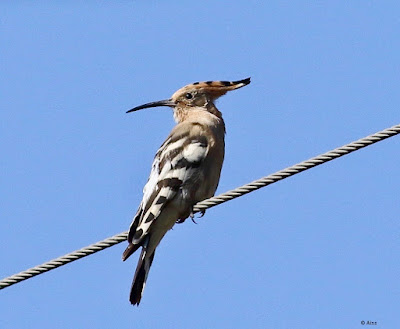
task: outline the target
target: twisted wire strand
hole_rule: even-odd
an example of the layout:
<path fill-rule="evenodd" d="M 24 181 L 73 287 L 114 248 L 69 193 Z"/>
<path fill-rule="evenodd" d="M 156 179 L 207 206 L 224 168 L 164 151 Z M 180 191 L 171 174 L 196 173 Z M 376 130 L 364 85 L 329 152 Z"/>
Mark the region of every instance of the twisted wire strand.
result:
<path fill-rule="evenodd" d="M 314 167 L 373 144 L 396 135 L 400 133 L 400 124 L 399 124 L 345 145 L 289 167 L 244 185 L 211 198 L 201 201 L 194 206 L 194 212 L 199 212 L 236 198 L 289 177 Z M 128 232 L 126 231 L 65 255 L 29 269 L 5 278 L 0 281 L 0 290 L 15 284 L 51 270 L 92 254 L 110 247 L 126 240 Z"/>
<path fill-rule="evenodd" d="M 95 243 L 60 257 L 54 259 L 40 265 L 38 265 L 29 269 L 5 278 L 0 281 L 0 290 L 7 287 L 20 282 L 51 270 L 69 263 L 92 254 L 110 247 L 126 240 L 128 232 L 126 231 L 111 237 Z"/>
<path fill-rule="evenodd" d="M 281 170 L 269 175 L 214 197 L 201 201 L 194 206 L 194 212 L 199 212 L 244 195 L 251 192 L 279 181 L 309 169 L 319 165 L 330 161 L 385 139 L 396 135 L 400 133 L 400 124 L 399 124 L 355 141 L 299 163 Z"/>

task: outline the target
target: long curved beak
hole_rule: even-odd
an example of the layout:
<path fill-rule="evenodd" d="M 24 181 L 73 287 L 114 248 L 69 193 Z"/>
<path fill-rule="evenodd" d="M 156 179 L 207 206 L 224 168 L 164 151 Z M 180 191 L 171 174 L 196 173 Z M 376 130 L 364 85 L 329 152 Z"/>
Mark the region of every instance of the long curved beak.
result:
<path fill-rule="evenodd" d="M 156 107 L 163 106 L 173 107 L 177 104 L 170 99 L 166 99 L 168 100 L 164 100 L 153 102 L 147 103 L 133 108 L 127 111 L 126 113 L 128 113 L 146 108 Z"/>

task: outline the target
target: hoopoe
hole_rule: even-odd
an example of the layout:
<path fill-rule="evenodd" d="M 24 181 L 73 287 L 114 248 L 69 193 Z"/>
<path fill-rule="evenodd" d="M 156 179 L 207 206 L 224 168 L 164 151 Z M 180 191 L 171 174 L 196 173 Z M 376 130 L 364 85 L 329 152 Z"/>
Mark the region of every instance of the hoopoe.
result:
<path fill-rule="evenodd" d="M 198 202 L 213 196 L 216 190 L 219 180 L 224 157 L 225 138 L 225 125 L 220 111 L 216 108 L 214 101 L 229 91 L 240 88 L 250 83 L 250 78 L 237 81 L 217 81 L 197 82 L 188 85 L 175 92 L 170 99 L 148 103 L 131 109 L 127 113 L 146 108 L 165 106 L 172 108 L 174 117 L 177 124 L 156 153 L 149 178 L 143 190 L 143 198 L 130 227 L 128 237 L 129 244 L 121 257 L 124 261 L 141 246 L 142 248 L 130 292 L 130 302 L 134 305 L 139 305 L 150 267 L 154 258 L 156 248 L 168 230 L 172 228 L 176 222 L 181 223 L 190 215 L 193 220 L 193 206 Z"/>

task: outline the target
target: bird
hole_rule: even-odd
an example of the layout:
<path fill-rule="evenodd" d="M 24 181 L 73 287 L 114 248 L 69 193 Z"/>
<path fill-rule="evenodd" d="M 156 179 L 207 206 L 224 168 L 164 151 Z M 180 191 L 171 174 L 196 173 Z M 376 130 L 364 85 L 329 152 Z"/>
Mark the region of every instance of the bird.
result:
<path fill-rule="evenodd" d="M 230 91 L 250 84 L 250 78 L 237 81 L 213 81 L 195 82 L 179 89 L 168 99 L 148 103 L 132 108 L 128 113 L 143 109 L 163 106 L 172 108 L 174 118 L 177 123 L 165 141 L 158 150 L 153 161 L 149 178 L 143 189 L 143 198 L 129 228 L 127 240 L 128 244 L 122 256 L 123 262 L 141 247 L 142 248 L 132 283 L 129 299 L 132 305 L 139 305 L 156 249 L 164 235 L 177 223 L 182 223 L 189 217 L 194 218 L 193 207 L 196 203 L 213 196 L 218 186 L 225 152 L 225 124 L 221 113 L 215 105 L 216 99 Z"/>

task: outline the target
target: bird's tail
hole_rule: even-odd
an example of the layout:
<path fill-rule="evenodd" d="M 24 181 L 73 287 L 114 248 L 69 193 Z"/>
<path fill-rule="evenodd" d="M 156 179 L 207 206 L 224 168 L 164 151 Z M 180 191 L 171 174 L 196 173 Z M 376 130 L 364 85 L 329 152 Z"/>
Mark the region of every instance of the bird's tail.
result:
<path fill-rule="evenodd" d="M 142 251 L 139 259 L 135 274 L 133 280 L 130 293 L 130 301 L 132 305 L 139 305 L 143 292 L 148 275 L 149 271 L 155 255 L 155 251 L 150 255 L 147 254 L 147 240 L 143 245 Z"/>

